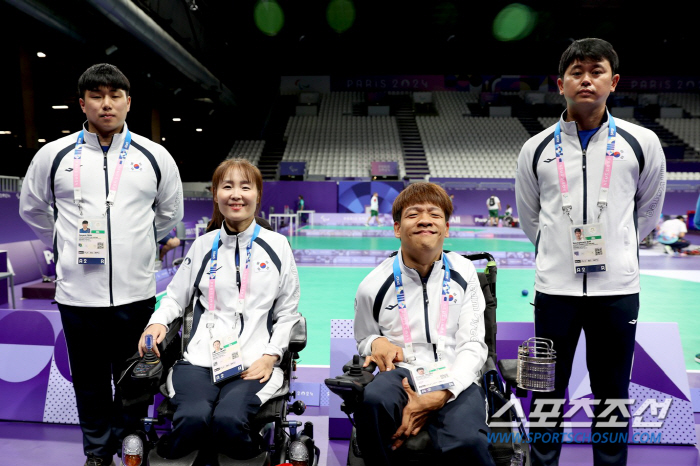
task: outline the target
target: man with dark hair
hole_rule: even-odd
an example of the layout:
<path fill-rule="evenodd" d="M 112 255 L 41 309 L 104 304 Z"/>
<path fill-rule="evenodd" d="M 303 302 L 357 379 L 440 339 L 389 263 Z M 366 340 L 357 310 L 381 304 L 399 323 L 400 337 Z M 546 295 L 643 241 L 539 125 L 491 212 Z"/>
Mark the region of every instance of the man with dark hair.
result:
<path fill-rule="evenodd" d="M 452 203 L 444 189 L 435 184 L 422 182 L 409 185 L 395 199 L 392 209 L 395 235 L 400 241 L 400 251 L 382 263 L 363 280 L 356 293 L 354 331 L 359 353 L 366 357 L 365 367 L 372 361 L 378 365 L 380 372 L 364 391 L 363 401 L 355 415 L 359 448 L 367 465 L 396 465 L 398 460 L 392 452 L 408 438 L 426 428 L 439 457 L 438 464 L 494 464 L 488 449 L 485 399 L 484 390 L 475 382 L 487 356 L 484 321 L 485 302 L 474 265 L 457 253 L 443 251 L 444 239 L 449 236 L 449 218 L 452 213 Z"/>
<path fill-rule="evenodd" d="M 665 158 L 659 139 L 652 131 L 612 116 L 607 112 L 606 101 L 619 82 L 617 53 L 608 42 L 600 39 L 584 39 L 573 42 L 560 58 L 558 86 L 560 94 L 565 97 L 567 108 L 557 123 L 526 142 L 519 155 L 516 178 L 516 197 L 520 223 L 528 238 L 536 245 L 535 336 L 552 340 L 557 353 L 555 390 L 549 393 L 533 392 L 533 409 L 541 399 L 564 399 L 581 330 L 586 333 L 586 358 L 594 398 L 600 402 L 594 408 L 593 432 L 611 436 L 628 431 L 628 420 L 619 409 L 608 410 L 608 399 L 627 399 L 632 364 L 639 307 L 639 279 L 638 242 L 654 228 L 665 195 Z M 594 464 L 627 464 L 627 444 L 618 442 L 593 444 Z M 547 443 L 531 443 L 533 465 L 557 465 L 562 443 L 556 441 Z M 562 409 L 556 418 L 549 418 L 557 427 L 531 427 L 530 434 L 547 434 L 546 438 L 562 438 Z M 571 229 L 581 229 L 585 241 L 572 240 Z M 625 427 L 601 427 L 606 423 L 624 422 Z M 596 417 L 607 409 L 606 418 Z"/>
<path fill-rule="evenodd" d="M 143 408 L 122 409 L 119 387 L 112 398 L 112 379 L 117 380 L 126 359 L 134 354 L 133 342 L 138 340 L 155 307 L 155 275 L 156 241 L 166 235 L 183 216 L 182 188 L 177 167 L 169 153 L 162 146 L 129 131 L 125 121 L 131 102 L 129 81 L 119 69 L 110 64 L 98 64 L 89 68 L 79 79 L 80 105 L 88 120 L 80 131 L 47 144 L 35 155 L 23 183 L 20 201 L 20 215 L 46 244 L 53 247 L 56 264 L 56 295 L 67 345 L 87 466 L 110 466 L 123 437 L 140 426 L 140 417 L 146 414 Z M 91 234 L 79 236 L 83 219 L 91 226 Z"/>

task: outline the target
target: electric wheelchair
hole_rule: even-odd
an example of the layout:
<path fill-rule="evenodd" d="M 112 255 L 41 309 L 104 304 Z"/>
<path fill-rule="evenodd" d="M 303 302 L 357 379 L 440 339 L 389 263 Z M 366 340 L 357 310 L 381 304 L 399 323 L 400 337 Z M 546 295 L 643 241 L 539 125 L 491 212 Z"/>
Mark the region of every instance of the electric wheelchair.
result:
<path fill-rule="evenodd" d="M 487 396 L 489 422 L 494 421 L 511 424 L 515 427 L 492 427 L 492 432 L 511 432 L 515 428 L 524 436 L 524 429 L 514 408 L 510 409 L 496 419 L 495 415 L 507 402 L 511 392 L 516 386 L 517 360 L 499 360 L 497 370 L 496 335 L 497 331 L 496 314 L 496 289 L 497 269 L 496 262 L 491 254 L 484 252 L 463 256 L 472 261 L 484 259 L 488 262 L 483 272 L 478 272 L 478 276 L 486 304 L 484 313 L 485 329 L 485 342 L 488 348 L 488 355 L 479 377 L 479 382 Z M 364 387 L 373 380 L 376 365 L 372 363 L 366 368 L 361 367 L 365 359 L 356 354 L 343 368 L 344 374 L 324 380 L 329 389 L 343 400 L 341 410 L 346 413 L 353 425 L 347 460 L 347 466 L 365 466 L 357 440 L 354 420 L 352 415 L 362 401 Z M 394 452 L 396 464 L 417 465 L 435 465 L 435 453 L 426 428 L 415 436 L 411 436 L 401 447 Z M 492 443 L 488 446 L 497 466 L 530 466 L 528 445 L 511 442 Z M 526 396 L 525 390 L 517 389 L 516 396 Z"/>
<path fill-rule="evenodd" d="M 292 328 L 289 345 L 280 362 L 284 375 L 283 385 L 267 402 L 263 404 L 251 423 L 251 433 L 260 452 L 255 457 L 243 460 L 234 459 L 205 449 L 198 450 L 180 459 L 164 459 L 158 452 L 161 443 L 168 438 L 157 434 L 155 426 L 164 424 L 166 420 L 172 420 L 175 408 L 168 396 L 167 382 L 169 369 L 182 355 L 189 342 L 193 319 L 192 306 L 188 306 L 183 316 L 172 323 L 165 339 L 159 345 L 160 361 L 148 363 L 145 358 L 153 358 L 155 353 L 147 353 L 142 359 L 137 352 L 129 361 L 118 382 L 123 394 L 123 404 L 128 405 L 143 404 L 149 407 L 154 401 L 154 396 L 159 393 L 165 397 L 158 407 L 156 416 L 143 418 L 144 430 L 133 433 L 141 439 L 143 461 L 132 457 L 122 450 L 122 465 L 127 466 L 158 466 L 162 465 L 177 466 L 271 466 L 291 461 L 300 466 L 317 466 L 320 452 L 313 439 L 313 424 L 307 421 L 302 429 L 301 422 L 287 419 L 289 412 L 299 415 L 304 413 L 306 406 L 301 400 L 290 403 L 296 394 L 289 389 L 299 355 L 306 345 L 306 321 L 303 317 Z M 149 364 L 155 369 L 140 370 Z"/>

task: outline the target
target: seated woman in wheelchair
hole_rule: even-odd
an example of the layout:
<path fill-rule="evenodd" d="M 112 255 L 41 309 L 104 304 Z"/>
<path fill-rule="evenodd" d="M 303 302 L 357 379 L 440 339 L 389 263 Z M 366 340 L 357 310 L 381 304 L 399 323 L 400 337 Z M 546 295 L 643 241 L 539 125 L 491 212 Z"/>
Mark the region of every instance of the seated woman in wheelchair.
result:
<path fill-rule="evenodd" d="M 214 206 L 211 231 L 194 242 L 139 341 L 139 353 L 146 351 L 145 336 L 150 333 L 158 344 L 162 341 L 170 325 L 191 302 L 194 308 L 191 338 L 181 360 L 174 365 L 171 375 L 171 401 L 176 406 L 172 433 L 158 453 L 167 458 L 179 458 L 205 446 L 233 458 L 246 459 L 257 454 L 248 422 L 283 383 L 283 373 L 277 365 L 289 343 L 291 329 L 298 319 L 299 281 L 292 251 L 286 237 L 256 225 L 254 217 L 261 203 L 262 179 L 260 171 L 246 160 L 226 160 L 215 169 L 212 182 Z"/>
<path fill-rule="evenodd" d="M 474 264 L 457 253 L 443 251 L 444 240 L 449 234 L 449 220 L 453 206 L 444 189 L 432 183 L 413 183 L 402 191 L 393 203 L 394 233 L 401 243 L 398 254 L 385 260 L 362 281 L 356 294 L 354 330 L 360 355 L 366 356 L 365 365 L 375 362 L 381 372 L 365 387 L 363 400 L 355 413 L 358 446 L 366 463 L 370 465 L 397 465 L 392 451 L 425 428 L 440 458 L 435 464 L 467 464 L 494 465 L 488 449 L 485 394 L 477 383 L 478 373 L 488 356 L 483 315 L 485 303 Z"/>

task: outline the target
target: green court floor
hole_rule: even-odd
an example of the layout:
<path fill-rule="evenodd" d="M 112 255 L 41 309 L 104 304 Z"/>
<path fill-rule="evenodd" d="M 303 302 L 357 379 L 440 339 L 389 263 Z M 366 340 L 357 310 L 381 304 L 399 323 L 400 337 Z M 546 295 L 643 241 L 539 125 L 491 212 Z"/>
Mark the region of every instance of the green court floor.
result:
<path fill-rule="evenodd" d="M 358 285 L 372 268 L 310 267 L 299 267 L 301 294 L 299 310 L 307 319 L 308 346 L 301 354 L 300 365 L 330 365 L 330 319 L 352 319 L 354 315 L 353 304 Z M 694 354 L 700 352 L 700 314 L 697 310 L 697 304 L 700 300 L 700 286 L 695 282 L 645 275 L 641 276 L 642 291 L 640 295 L 641 306 L 639 320 L 643 322 L 678 322 L 687 370 L 698 370 L 700 366 L 694 360 Z M 498 270 L 497 296 L 498 300 L 498 321 L 531 322 L 533 318 L 532 310 L 534 269 L 503 269 Z M 527 297 L 522 296 L 523 288 L 530 292 Z M 483 246 L 477 249 L 490 250 Z"/>
<path fill-rule="evenodd" d="M 399 239 L 388 237 L 326 237 L 294 236 L 289 239 L 293 250 L 304 249 L 369 250 L 397 250 L 400 245 Z M 445 238 L 444 249 L 455 251 L 487 251 L 492 252 L 496 251 L 513 252 L 534 252 L 534 246 L 528 241 L 503 239 L 467 238 Z"/>

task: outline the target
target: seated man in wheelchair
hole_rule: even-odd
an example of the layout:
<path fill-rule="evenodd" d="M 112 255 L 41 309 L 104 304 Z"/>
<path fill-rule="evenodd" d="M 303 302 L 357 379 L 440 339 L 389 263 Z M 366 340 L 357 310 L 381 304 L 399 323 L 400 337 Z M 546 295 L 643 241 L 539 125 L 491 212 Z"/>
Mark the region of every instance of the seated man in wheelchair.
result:
<path fill-rule="evenodd" d="M 435 464 L 467 464 L 494 465 L 488 446 L 485 393 L 477 383 L 478 374 L 487 357 L 484 321 L 485 302 L 474 265 L 459 254 L 443 251 L 443 243 L 448 234 L 452 203 L 443 188 L 431 183 L 413 183 L 402 191 L 393 203 L 394 232 L 401 244 L 399 253 L 383 262 L 361 282 L 356 296 L 354 329 L 360 355 L 365 356 L 364 366 L 375 363 L 381 372 L 364 389 L 364 396 L 355 413 L 357 443 L 367 465 L 397 465 L 393 451 L 422 430 L 427 430 L 435 450 L 441 455 Z"/>
<path fill-rule="evenodd" d="M 180 458 L 205 446 L 231 458 L 246 459 L 258 455 L 257 445 L 251 438 L 251 421 L 261 407 L 283 385 L 283 374 L 278 364 L 289 344 L 291 329 L 298 320 L 299 282 L 292 250 L 285 236 L 260 228 L 253 217 L 260 205 L 263 180 L 258 169 L 245 160 L 226 160 L 215 170 L 212 183 L 215 207 L 212 221 L 218 228 L 198 238 L 193 244 L 138 343 L 141 356 L 146 350 L 146 335 L 152 335 L 157 344 L 165 338 L 169 326 L 192 301 L 194 307 L 191 336 L 181 359 L 173 366 L 169 393 L 175 409 L 172 434 L 159 446 L 158 453 L 168 459 Z"/>

